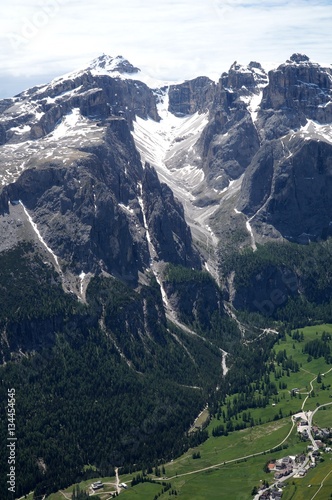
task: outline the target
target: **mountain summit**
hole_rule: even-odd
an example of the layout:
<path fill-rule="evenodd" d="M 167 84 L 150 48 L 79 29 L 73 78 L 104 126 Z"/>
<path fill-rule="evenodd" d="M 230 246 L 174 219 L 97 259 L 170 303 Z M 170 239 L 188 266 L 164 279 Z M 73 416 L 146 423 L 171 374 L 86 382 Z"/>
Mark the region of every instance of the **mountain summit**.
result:
<path fill-rule="evenodd" d="M 112 57 L 108 55 L 104 54 L 92 60 L 87 69 L 91 71 L 93 75 L 110 74 L 110 76 L 114 76 L 116 73 L 132 75 L 133 74 L 137 74 L 141 71 L 139 68 L 135 67 L 127 60 L 121 56 Z"/>

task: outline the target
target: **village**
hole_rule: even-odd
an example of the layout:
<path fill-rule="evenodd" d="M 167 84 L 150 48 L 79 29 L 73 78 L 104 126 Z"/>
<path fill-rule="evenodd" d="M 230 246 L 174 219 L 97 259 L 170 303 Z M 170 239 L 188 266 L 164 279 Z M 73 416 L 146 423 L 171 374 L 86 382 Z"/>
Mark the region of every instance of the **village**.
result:
<path fill-rule="evenodd" d="M 303 411 L 292 416 L 293 423 L 297 426 L 297 431 L 304 443 L 309 442 L 306 446 L 306 453 L 302 453 L 295 456 L 286 456 L 276 460 L 273 459 L 266 464 L 265 471 L 273 474 L 274 481 L 272 485 L 268 486 L 266 481 L 263 481 L 254 500 L 278 500 L 282 498 L 283 494 L 283 489 L 286 485 L 286 481 L 291 477 L 295 479 L 305 477 L 309 470 L 317 465 L 322 458 L 322 454 L 332 452 L 331 441 L 332 443 L 332 431 L 328 428 L 322 428 L 312 425 L 312 419 L 314 412 L 310 411 L 306 412 Z"/>

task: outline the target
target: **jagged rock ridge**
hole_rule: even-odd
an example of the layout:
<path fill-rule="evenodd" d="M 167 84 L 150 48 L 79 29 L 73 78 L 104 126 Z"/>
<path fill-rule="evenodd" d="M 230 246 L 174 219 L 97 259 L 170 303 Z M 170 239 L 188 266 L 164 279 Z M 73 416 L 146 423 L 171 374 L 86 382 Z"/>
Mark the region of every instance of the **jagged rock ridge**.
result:
<path fill-rule="evenodd" d="M 225 241 L 223 237 L 235 230 L 241 233 L 242 245 L 252 245 L 272 239 L 289 239 L 300 243 L 330 235 L 330 186 L 331 108 L 331 69 L 322 67 L 300 54 L 293 54 L 289 60 L 267 74 L 257 61 L 244 66 L 235 62 L 216 84 L 204 76 L 174 85 L 161 84 L 156 88 L 146 85 L 140 70 L 120 56 L 114 59 L 103 54 L 84 69 L 56 79 L 48 85 L 30 89 L 15 97 L 0 102 L 0 158 L 4 166 L 0 174 L 3 187 L 0 202 L 2 213 L 8 212 L 8 202 L 20 200 L 40 227 L 47 243 L 72 270 L 94 271 L 102 269 L 134 279 L 150 265 L 149 246 L 145 236 L 148 230 L 159 259 L 189 265 L 200 265 L 184 220 L 188 222 L 209 269 L 217 271 L 218 257 L 214 250 Z M 159 177 L 148 183 L 143 180 L 150 176 L 143 168 L 146 161 L 156 169 Z M 160 185 L 160 181 L 166 182 L 183 205 L 184 212 L 168 190 Z M 152 188 L 144 194 L 146 184 Z M 142 205 L 146 211 L 144 223 Z M 141 154 L 142 163 L 134 146 Z M 151 201 L 153 192 L 157 198 Z"/>

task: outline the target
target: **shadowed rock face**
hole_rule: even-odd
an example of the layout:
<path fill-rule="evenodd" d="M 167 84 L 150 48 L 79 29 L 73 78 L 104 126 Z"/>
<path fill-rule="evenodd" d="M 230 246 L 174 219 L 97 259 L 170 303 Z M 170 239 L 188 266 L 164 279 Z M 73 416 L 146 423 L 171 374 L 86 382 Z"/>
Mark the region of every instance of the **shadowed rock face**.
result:
<path fill-rule="evenodd" d="M 332 210 L 332 145 L 323 142 L 309 141 L 302 146 L 294 155 L 290 161 L 283 160 L 279 162 L 275 161 L 273 177 L 270 186 L 271 193 L 265 206 L 259 215 L 258 219 L 272 225 L 287 239 L 301 243 L 311 240 L 325 239 L 331 232 Z"/>
<path fill-rule="evenodd" d="M 193 248 L 190 230 L 185 221 L 183 206 L 176 200 L 170 188 L 164 183 L 159 182 L 156 172 L 147 163 L 143 175 L 142 189 L 144 206 L 146 207 L 146 219 L 152 242 L 160 260 L 180 265 L 199 267 L 200 261 L 198 254 Z"/>
<path fill-rule="evenodd" d="M 281 141 L 272 141 L 262 146 L 245 173 L 241 189 L 238 208 L 250 218 L 257 235 L 271 235 L 275 237 L 279 236 L 298 243 L 305 243 L 311 240 L 324 239 L 331 234 L 332 207 L 331 203 L 332 189 L 332 144 L 326 142 L 313 140 L 304 141 L 294 140 L 289 145 L 289 156 L 285 158 Z"/>

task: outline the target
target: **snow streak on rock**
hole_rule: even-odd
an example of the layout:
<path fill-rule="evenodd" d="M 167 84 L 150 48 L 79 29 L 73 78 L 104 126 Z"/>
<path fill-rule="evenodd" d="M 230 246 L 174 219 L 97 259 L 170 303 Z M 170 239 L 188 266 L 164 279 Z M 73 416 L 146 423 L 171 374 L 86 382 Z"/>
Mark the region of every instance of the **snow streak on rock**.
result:
<path fill-rule="evenodd" d="M 161 279 L 159 274 L 157 258 L 157 253 L 151 239 L 150 233 L 148 227 L 145 210 L 144 204 L 142 196 L 142 184 L 138 182 L 138 189 L 140 194 L 137 198 L 142 212 L 144 229 L 145 228 L 148 245 L 150 257 L 150 267 L 153 273 L 160 288 L 164 306 L 167 311 L 170 310 L 168 299 Z"/>
<path fill-rule="evenodd" d="M 19 202 L 23 208 L 24 212 L 26 215 L 31 225 L 39 240 L 50 254 L 51 254 L 56 264 L 58 271 L 62 274 L 58 258 L 52 250 L 47 244 L 40 233 L 40 232 L 36 224 L 32 219 L 26 208 L 22 202 L 21 199 Z"/>
<path fill-rule="evenodd" d="M 86 275 L 82 269 L 82 271 L 80 275 L 79 274 L 80 282 L 80 290 L 81 296 L 83 295 L 83 291 L 84 279 Z"/>
<path fill-rule="evenodd" d="M 250 223 L 253 217 L 246 221 L 246 227 L 250 235 L 251 239 L 251 246 L 254 251 L 258 250 L 256 244 L 255 239 L 252 228 Z"/>

